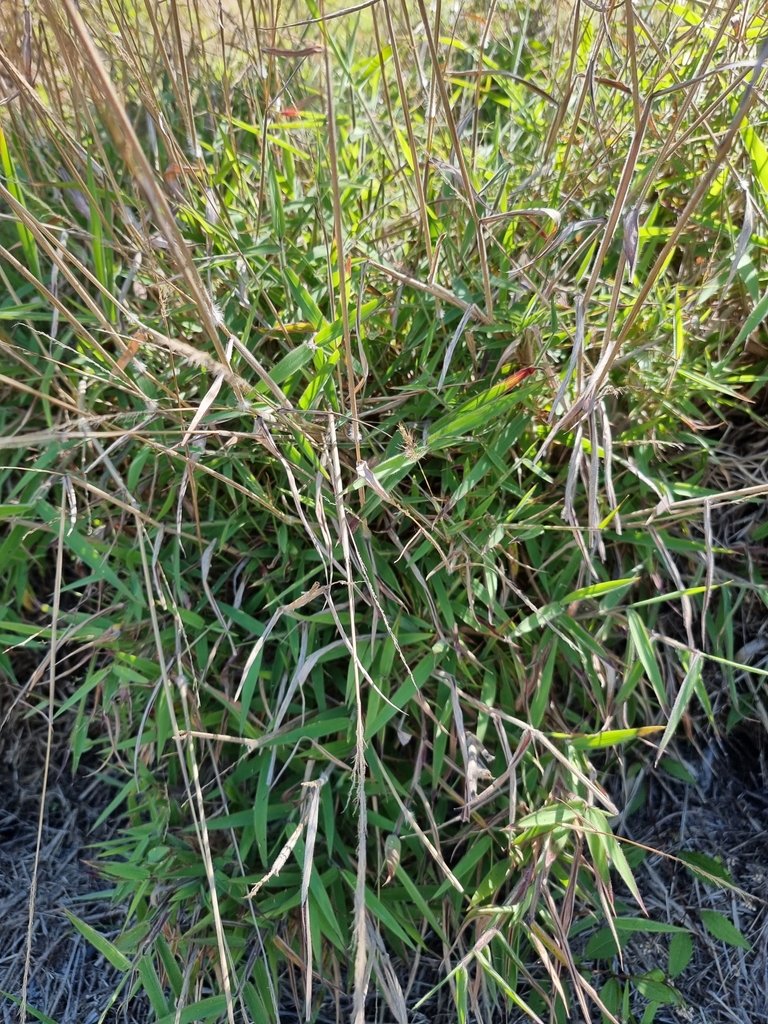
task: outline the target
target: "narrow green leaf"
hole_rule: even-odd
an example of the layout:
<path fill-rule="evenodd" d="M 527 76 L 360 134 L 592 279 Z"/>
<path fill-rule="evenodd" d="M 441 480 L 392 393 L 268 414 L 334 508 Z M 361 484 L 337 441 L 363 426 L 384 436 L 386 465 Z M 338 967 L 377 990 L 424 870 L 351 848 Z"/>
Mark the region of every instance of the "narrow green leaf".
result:
<path fill-rule="evenodd" d="M 667 933 L 671 934 L 688 933 L 688 929 L 683 927 L 643 918 L 636 918 L 618 917 L 614 919 L 614 926 L 617 932 L 632 933 L 636 932 L 647 933 Z"/>
<path fill-rule="evenodd" d="M 447 941 L 442 928 L 433 911 L 412 880 L 401 864 L 397 868 L 396 876 L 408 893 L 414 903 L 419 909 L 442 942 Z"/>
<path fill-rule="evenodd" d="M 595 599 L 623 588 L 627 588 L 634 584 L 640 577 L 635 576 L 628 578 L 603 582 L 575 590 L 562 599 L 562 604 L 567 605 L 575 601 L 587 599 Z"/>
<path fill-rule="evenodd" d="M 640 994 L 653 1002 L 663 1005 L 684 1005 L 682 998 L 675 989 L 652 976 L 634 977 L 633 982 Z"/>
<path fill-rule="evenodd" d="M 27 1002 L 26 1007 L 27 1013 L 44 1024 L 59 1024 L 54 1019 L 48 1016 L 31 1005 Z M 0 989 L 0 996 L 6 998 L 15 1004 L 21 1007 L 21 999 L 15 995 Z"/>
<path fill-rule="evenodd" d="M 183 976 L 174 956 L 164 936 L 160 934 L 155 941 L 155 945 L 172 990 L 175 997 L 178 998 L 181 994 L 183 986 Z"/>
<path fill-rule="evenodd" d="M 457 1011 L 458 1024 L 466 1024 L 468 1015 L 468 1008 L 467 989 L 468 975 L 465 967 L 459 967 L 455 974 L 456 993 L 455 1000 Z"/>
<path fill-rule="evenodd" d="M 613 747 L 661 731 L 662 726 L 644 726 L 638 728 L 610 730 L 592 735 L 582 736 L 569 736 L 565 734 L 554 733 L 548 734 L 553 738 L 567 738 L 573 749 L 592 750 Z"/>
<path fill-rule="evenodd" d="M 155 1024 L 194 1024 L 194 1022 L 212 1020 L 225 1013 L 227 1004 L 224 994 L 205 998 L 178 1011 L 168 1014 L 157 1020 Z"/>
<path fill-rule="evenodd" d="M 643 1013 L 640 1024 L 654 1024 L 656 1014 L 661 1004 L 655 1001 L 651 1001 L 646 1007 Z"/>
<path fill-rule="evenodd" d="M 687 708 L 692 693 L 701 674 L 701 657 L 698 651 L 693 654 L 690 665 L 681 685 L 669 716 L 668 723 L 658 748 L 655 761 L 657 765 L 660 758 L 675 733 L 683 714 Z"/>
<path fill-rule="evenodd" d="M 657 697 L 662 707 L 667 708 L 667 703 L 665 689 L 661 674 L 650 640 L 640 616 L 632 609 L 627 609 L 627 615 L 630 631 L 636 650 L 647 676 L 653 687 Z"/>
<path fill-rule="evenodd" d="M 129 590 L 107 563 L 108 554 L 106 548 L 89 541 L 76 529 L 72 528 L 64 531 L 64 542 L 66 547 L 78 558 L 90 567 L 97 578 L 107 583 L 133 603 L 142 600 Z M 45 501 L 41 499 L 36 506 L 36 511 L 46 524 L 58 529 L 58 525 L 60 513 Z"/>
<path fill-rule="evenodd" d="M 288 266 L 285 272 L 294 299 L 301 310 L 303 315 L 316 332 L 325 324 L 325 319 L 315 301 L 300 281 L 297 274 Z"/>
<path fill-rule="evenodd" d="M 610 882 L 610 876 L 609 869 L 610 859 L 606 833 L 610 832 L 610 828 L 604 815 L 597 808 L 587 807 L 585 811 L 585 818 L 593 827 L 585 829 L 587 842 L 595 869 L 602 880 L 607 886 Z"/>
<path fill-rule="evenodd" d="M 759 181 L 764 195 L 768 195 L 768 150 L 756 130 L 747 125 L 742 132 L 745 145 L 751 157 L 755 174 Z"/>
<path fill-rule="evenodd" d="M 475 841 L 453 870 L 454 874 L 460 881 L 467 877 L 469 873 L 489 850 L 492 844 L 491 836 L 485 835 Z M 447 879 L 442 884 L 435 895 L 434 900 L 439 899 L 452 888 L 451 884 Z"/>
<path fill-rule="evenodd" d="M 251 1017 L 253 1024 L 270 1024 L 273 1020 L 273 1016 L 267 1008 L 272 1003 L 269 999 L 269 992 L 266 993 L 268 1001 L 265 1003 L 264 998 L 264 994 L 254 986 L 251 982 L 247 982 L 243 987 L 243 997 Z"/>
<path fill-rule="evenodd" d="M 90 925 L 78 918 L 64 907 L 64 912 L 71 922 L 86 939 L 95 948 L 117 969 L 121 971 L 128 971 L 131 966 L 131 961 L 122 953 L 107 939 L 99 933 Z"/>
<path fill-rule="evenodd" d="M 732 347 L 733 349 L 737 349 L 762 322 L 768 315 L 768 291 L 766 291 L 744 323 Z"/>
<path fill-rule="evenodd" d="M 138 960 L 137 969 L 141 982 L 155 1013 L 159 1017 L 168 1013 L 169 1009 L 151 954 L 146 954 Z"/>

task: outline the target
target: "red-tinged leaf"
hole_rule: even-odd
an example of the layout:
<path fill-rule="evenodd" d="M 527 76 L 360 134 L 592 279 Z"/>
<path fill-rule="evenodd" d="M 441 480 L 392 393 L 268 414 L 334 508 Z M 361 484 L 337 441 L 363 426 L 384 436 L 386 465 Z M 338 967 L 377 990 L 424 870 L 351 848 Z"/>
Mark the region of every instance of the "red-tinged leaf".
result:
<path fill-rule="evenodd" d="M 521 383 L 537 371 L 535 367 L 526 367 L 517 371 L 505 380 L 502 383 L 505 390 L 509 390 Z"/>

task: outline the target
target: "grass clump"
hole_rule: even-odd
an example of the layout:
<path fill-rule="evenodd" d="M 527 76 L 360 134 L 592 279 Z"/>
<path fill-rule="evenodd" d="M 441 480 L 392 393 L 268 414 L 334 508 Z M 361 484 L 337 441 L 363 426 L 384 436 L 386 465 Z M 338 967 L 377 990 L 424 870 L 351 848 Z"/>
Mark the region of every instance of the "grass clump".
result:
<path fill-rule="evenodd" d="M 288 1005 L 311 1020 L 326 1000 L 359 1024 L 379 998 L 397 1022 L 418 1011 L 545 1017 L 601 1010 L 608 1019 L 679 998 L 668 980 L 599 977 L 577 951 L 579 934 L 641 930 L 648 919 L 633 873 L 642 854 L 617 840 L 626 810 L 643 802 L 643 755 L 670 756 L 673 735 L 764 718 L 763 669 L 748 662 L 764 604 L 765 475 L 743 455 L 765 426 L 766 348 L 764 18 L 749 10 L 629 3 L 602 13 L 580 4 L 539 11 L 513 4 L 445 11 L 386 2 L 346 12 L 253 4 L 219 11 L 46 2 L 7 28 L 0 53 L 2 335 L 2 670 L 17 700 L 72 722 L 73 765 L 95 753 L 109 763 L 124 828 L 101 850 L 100 867 L 129 909 L 123 933 L 90 937 L 125 975 L 122 999 L 142 989 L 158 1019 L 277 1020 Z"/>

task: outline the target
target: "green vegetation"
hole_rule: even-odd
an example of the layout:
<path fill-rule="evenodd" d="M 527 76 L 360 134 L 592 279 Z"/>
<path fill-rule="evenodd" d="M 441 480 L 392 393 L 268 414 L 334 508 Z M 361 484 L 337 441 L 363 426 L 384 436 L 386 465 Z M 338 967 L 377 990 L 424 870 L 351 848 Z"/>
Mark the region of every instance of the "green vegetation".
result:
<path fill-rule="evenodd" d="M 117 783 L 110 808 L 125 824 L 98 859 L 128 917 L 120 936 L 87 935 L 125 975 L 117 1001 L 143 990 L 158 1020 L 276 1021 L 280 1003 L 311 1019 L 325 998 L 358 1024 L 374 990 L 398 1022 L 439 996 L 462 1024 L 481 1006 L 539 1020 L 581 1012 L 650 1022 L 691 957 L 691 924 L 649 920 L 632 874 L 645 852 L 615 838 L 627 809 L 643 805 L 643 760 L 674 757 L 672 735 L 765 718 L 764 669 L 749 666 L 749 624 L 765 616 L 766 480 L 749 447 L 764 428 L 767 358 L 765 18 L 736 4 L 561 4 L 556 11 L 503 2 L 451 9 L 387 0 L 324 22 L 316 4 L 243 4 L 213 19 L 201 8 L 43 2 L 38 15 L 8 27 L 0 51 L 0 237 L 2 670 L 15 694 L 71 732 L 73 763 L 98 757 Z M 626 977 L 613 954 L 634 931 L 673 933 L 668 959 L 653 976 Z M 735 946 L 744 939 L 729 918 L 709 910 L 699 929 Z M 422 957 L 431 984 L 410 991 Z"/>

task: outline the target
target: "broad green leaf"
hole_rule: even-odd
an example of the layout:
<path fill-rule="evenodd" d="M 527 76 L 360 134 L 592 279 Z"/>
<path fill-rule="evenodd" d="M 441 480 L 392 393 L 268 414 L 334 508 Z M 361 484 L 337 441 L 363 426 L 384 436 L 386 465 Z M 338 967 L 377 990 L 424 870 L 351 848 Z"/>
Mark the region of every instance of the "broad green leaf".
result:
<path fill-rule="evenodd" d="M 609 960 L 618 955 L 616 944 L 616 940 L 610 929 L 606 927 L 600 929 L 591 936 L 584 950 L 584 958 L 589 959 Z M 624 940 L 619 932 L 619 940 L 623 945 Z"/>
<path fill-rule="evenodd" d="M 716 884 L 722 882 L 730 886 L 734 885 L 732 876 L 724 864 L 702 853 L 691 851 L 683 851 L 678 854 L 679 859 L 684 863 L 694 876 L 709 884 Z"/>
<path fill-rule="evenodd" d="M 571 807 L 564 805 L 552 805 L 525 816 L 517 822 L 516 827 L 521 830 L 537 829 L 542 830 L 548 830 L 556 826 L 572 824 L 578 817 L 577 812 Z"/>
<path fill-rule="evenodd" d="M 695 784 L 696 780 L 689 770 L 680 762 L 668 756 L 664 756 L 659 763 L 660 767 L 669 774 L 687 784 Z"/>
<path fill-rule="evenodd" d="M 737 928 L 728 918 L 716 911 L 702 909 L 700 912 L 701 918 L 707 930 L 714 938 L 724 942 L 729 945 L 751 951 L 752 947 Z"/>
<path fill-rule="evenodd" d="M 498 890 L 512 873 L 515 867 L 514 863 L 511 859 L 507 858 L 493 865 L 479 884 L 472 897 L 470 905 L 474 906 L 491 900 Z"/>
<path fill-rule="evenodd" d="M 674 935 L 671 940 L 669 950 L 668 972 L 670 977 L 675 978 L 679 976 L 685 969 L 691 961 L 693 954 L 693 942 L 690 934 L 682 932 Z"/>
<path fill-rule="evenodd" d="M 672 1005 L 683 1006 L 684 1002 L 680 994 L 673 988 L 654 976 L 655 972 L 643 977 L 633 977 L 633 983 L 641 995 L 653 1002 L 663 1005 Z M 661 971 L 657 973 L 663 977 Z"/>
<path fill-rule="evenodd" d="M 599 992 L 602 1001 L 607 1010 L 615 1016 L 617 1015 L 621 1001 L 621 985 L 617 978 L 610 976 Z M 603 1021 L 607 1023 L 608 1019 L 603 1013 Z"/>

